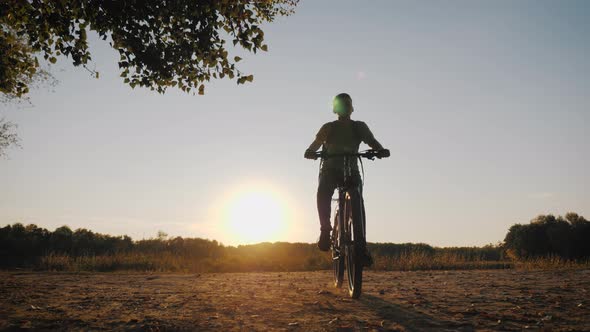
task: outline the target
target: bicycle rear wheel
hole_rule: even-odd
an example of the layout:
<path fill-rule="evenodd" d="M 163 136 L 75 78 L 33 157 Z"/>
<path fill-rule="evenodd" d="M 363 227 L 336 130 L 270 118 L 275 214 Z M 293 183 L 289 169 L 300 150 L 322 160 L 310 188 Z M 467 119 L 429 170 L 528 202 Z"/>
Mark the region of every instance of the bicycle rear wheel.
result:
<path fill-rule="evenodd" d="M 338 209 L 335 214 L 334 224 L 333 228 L 332 237 L 332 261 L 334 276 L 334 283 L 335 287 L 340 288 L 342 284 L 344 276 L 345 265 L 344 254 L 344 250 L 342 238 L 342 218 L 340 218 L 340 209 Z"/>
<path fill-rule="evenodd" d="M 345 223 L 347 241 L 345 247 L 346 265 L 349 294 L 351 298 L 359 298 L 362 290 L 363 254 L 363 244 L 365 240 L 364 236 L 362 205 L 360 201 L 360 197 L 352 197 L 347 194 L 345 204 L 346 208 L 344 225 Z"/>

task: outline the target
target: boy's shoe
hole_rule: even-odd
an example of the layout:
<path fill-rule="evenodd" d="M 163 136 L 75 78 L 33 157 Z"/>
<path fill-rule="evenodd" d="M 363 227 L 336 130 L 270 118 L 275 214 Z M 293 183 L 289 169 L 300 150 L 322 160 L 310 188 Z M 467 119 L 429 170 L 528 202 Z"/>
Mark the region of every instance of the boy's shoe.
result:
<path fill-rule="evenodd" d="M 330 248 L 331 241 L 330 236 L 330 231 L 321 231 L 321 233 L 317 245 L 318 243 L 318 248 L 322 251 L 328 251 Z"/>

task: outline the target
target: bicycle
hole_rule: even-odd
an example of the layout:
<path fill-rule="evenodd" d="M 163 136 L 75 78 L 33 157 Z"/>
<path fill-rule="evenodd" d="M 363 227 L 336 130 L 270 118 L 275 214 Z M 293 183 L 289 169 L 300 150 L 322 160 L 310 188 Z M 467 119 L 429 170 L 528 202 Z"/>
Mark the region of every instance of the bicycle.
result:
<path fill-rule="evenodd" d="M 362 283 L 362 276 L 366 247 L 366 223 L 364 203 L 362 195 L 362 182 L 355 186 L 351 183 L 352 171 L 352 162 L 357 159 L 366 158 L 372 160 L 379 157 L 379 150 L 369 150 L 358 153 L 334 154 L 327 154 L 323 152 L 316 152 L 316 157 L 324 159 L 336 157 L 343 157 L 344 163 L 343 171 L 344 173 L 343 182 L 337 186 L 338 196 L 336 210 L 334 216 L 331 244 L 331 251 L 333 266 L 335 287 L 340 288 L 344 278 L 344 271 L 347 270 L 349 296 L 356 299 L 361 295 Z"/>

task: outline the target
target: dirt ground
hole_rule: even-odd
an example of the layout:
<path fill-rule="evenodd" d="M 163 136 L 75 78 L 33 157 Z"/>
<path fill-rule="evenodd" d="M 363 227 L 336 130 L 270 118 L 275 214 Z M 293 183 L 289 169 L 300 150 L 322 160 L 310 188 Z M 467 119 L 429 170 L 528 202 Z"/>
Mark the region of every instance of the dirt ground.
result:
<path fill-rule="evenodd" d="M 331 285 L 332 271 L 277 273 L 181 274 L 96 273 L 64 273 L 0 272 L 0 331 L 17 331 L 23 329 L 46 330 L 116 330 L 159 331 L 195 330 L 202 331 L 462 331 L 509 330 L 590 331 L 590 270 L 546 271 L 482 270 L 476 271 L 366 272 L 363 294 L 359 300 L 349 299 L 346 288 L 336 289 Z"/>

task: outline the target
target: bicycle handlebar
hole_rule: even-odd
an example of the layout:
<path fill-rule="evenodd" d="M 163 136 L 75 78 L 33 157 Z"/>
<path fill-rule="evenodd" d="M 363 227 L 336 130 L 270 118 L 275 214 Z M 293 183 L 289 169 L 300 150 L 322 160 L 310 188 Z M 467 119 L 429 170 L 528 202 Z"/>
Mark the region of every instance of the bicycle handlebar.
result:
<path fill-rule="evenodd" d="M 366 158 L 372 160 L 376 158 L 387 158 L 385 157 L 379 157 L 380 151 L 381 150 L 367 150 L 362 152 L 354 153 L 342 153 L 330 154 L 324 151 L 314 152 L 316 159 L 319 158 L 326 159 L 338 157 L 359 157 Z"/>

